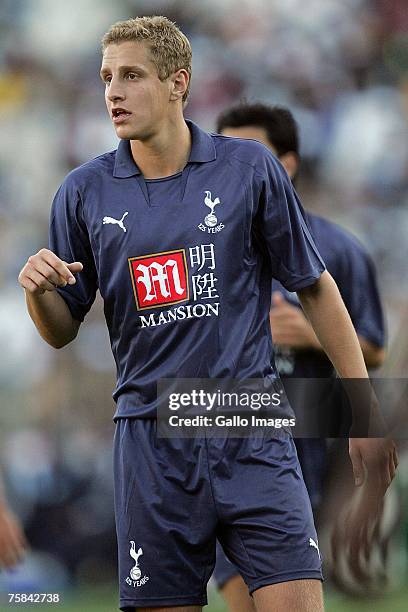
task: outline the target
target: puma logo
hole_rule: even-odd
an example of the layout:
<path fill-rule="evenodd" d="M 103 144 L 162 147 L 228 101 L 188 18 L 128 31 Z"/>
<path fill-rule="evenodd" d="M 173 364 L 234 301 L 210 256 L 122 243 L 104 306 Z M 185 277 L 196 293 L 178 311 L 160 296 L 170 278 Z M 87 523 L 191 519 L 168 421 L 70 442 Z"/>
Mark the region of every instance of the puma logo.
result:
<path fill-rule="evenodd" d="M 314 547 L 316 549 L 320 560 L 320 553 L 319 548 L 317 542 L 311 538 L 309 538 L 309 546 Z"/>
<path fill-rule="evenodd" d="M 126 234 L 126 228 L 124 224 L 124 220 L 125 218 L 128 214 L 128 212 L 125 212 L 120 220 L 118 220 L 114 218 L 109 216 L 105 216 L 103 219 L 103 224 L 114 224 L 118 225 Z"/>

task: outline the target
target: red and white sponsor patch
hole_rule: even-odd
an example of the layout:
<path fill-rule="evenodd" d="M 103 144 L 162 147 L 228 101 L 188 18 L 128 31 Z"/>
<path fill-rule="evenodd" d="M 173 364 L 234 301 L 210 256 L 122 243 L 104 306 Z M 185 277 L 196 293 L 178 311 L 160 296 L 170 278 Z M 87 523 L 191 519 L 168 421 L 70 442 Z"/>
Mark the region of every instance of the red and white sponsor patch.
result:
<path fill-rule="evenodd" d="M 186 258 L 184 249 L 131 258 L 128 259 L 136 302 L 138 310 L 153 308 L 158 306 L 178 303 L 189 299 L 189 291 Z"/>

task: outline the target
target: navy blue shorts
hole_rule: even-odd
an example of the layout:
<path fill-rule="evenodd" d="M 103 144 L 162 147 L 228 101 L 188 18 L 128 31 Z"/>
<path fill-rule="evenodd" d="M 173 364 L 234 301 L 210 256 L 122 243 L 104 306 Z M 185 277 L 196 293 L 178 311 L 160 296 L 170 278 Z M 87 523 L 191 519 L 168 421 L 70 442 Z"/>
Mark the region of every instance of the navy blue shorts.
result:
<path fill-rule="evenodd" d="M 314 511 L 319 509 L 322 500 L 324 479 L 327 471 L 327 444 L 325 439 L 311 439 L 296 439 L 295 444 L 304 479 L 312 506 Z M 213 575 L 215 581 L 218 588 L 222 588 L 229 580 L 239 574 L 237 567 L 231 563 L 224 552 L 222 547 L 217 540 L 216 553 L 216 563 Z"/>
<path fill-rule="evenodd" d="M 206 587 L 214 568 L 216 537 L 239 571 L 251 592 L 266 585 L 299 579 L 322 579 L 320 556 L 310 503 L 301 473 L 292 437 L 282 429 L 274 433 L 273 437 L 172 439 L 156 438 L 156 420 L 134 418 L 117 420 L 114 447 L 115 505 L 119 558 L 120 608 L 125 611 L 137 607 L 203 605 L 207 604 Z"/>

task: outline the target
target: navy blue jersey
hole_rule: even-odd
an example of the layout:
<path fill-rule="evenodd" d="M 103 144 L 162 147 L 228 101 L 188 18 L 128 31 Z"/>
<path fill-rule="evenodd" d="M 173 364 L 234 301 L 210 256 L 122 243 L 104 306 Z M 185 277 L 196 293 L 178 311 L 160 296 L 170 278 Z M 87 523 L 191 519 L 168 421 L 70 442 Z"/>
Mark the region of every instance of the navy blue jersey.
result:
<path fill-rule="evenodd" d="M 336 282 L 357 333 L 378 347 L 382 347 L 385 343 L 384 320 L 378 289 L 374 265 L 367 251 L 353 235 L 336 224 L 317 215 L 306 213 L 308 223 L 316 244 L 328 270 Z M 276 363 L 281 375 L 301 378 L 305 377 L 330 377 L 333 373 L 333 366 L 323 351 L 309 350 L 294 351 L 289 348 L 276 350 Z M 272 284 L 272 291 L 281 291 L 289 302 L 300 307 L 296 294 L 286 291 L 280 283 L 274 280 Z"/>
<path fill-rule="evenodd" d="M 132 158 L 129 141 L 121 140 L 117 150 L 103 155 L 74 170 L 66 177 L 53 202 L 50 227 L 50 249 L 67 262 L 80 261 L 85 265 L 75 285 L 59 289 L 74 318 L 81 322 L 93 303 L 98 287 L 104 301 L 104 309 L 117 370 L 117 385 L 113 395 L 117 405 L 116 416 L 155 417 L 157 380 L 161 378 L 262 378 L 274 375 L 269 317 L 271 281 L 273 276 L 289 291 L 295 291 L 314 283 L 324 270 L 324 265 L 309 231 L 301 205 L 283 168 L 266 147 L 258 142 L 207 134 L 192 122 L 188 122 L 192 135 L 192 147 L 188 163 L 182 172 L 166 179 L 146 181 Z"/>

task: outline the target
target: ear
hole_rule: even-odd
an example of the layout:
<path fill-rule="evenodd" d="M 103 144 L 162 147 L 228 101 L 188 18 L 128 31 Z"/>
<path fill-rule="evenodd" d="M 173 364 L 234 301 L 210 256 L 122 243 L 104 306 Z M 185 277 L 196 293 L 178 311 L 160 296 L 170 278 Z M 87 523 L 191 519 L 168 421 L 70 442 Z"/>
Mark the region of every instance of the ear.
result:
<path fill-rule="evenodd" d="M 279 157 L 279 160 L 284 167 L 290 179 L 293 179 L 297 173 L 299 165 L 299 159 L 298 155 L 294 152 L 290 151 L 291 152 L 286 153 Z"/>
<path fill-rule="evenodd" d="M 187 89 L 189 81 L 189 75 L 186 69 L 180 69 L 170 77 L 171 81 L 170 99 L 171 101 L 175 100 L 182 99 Z"/>

